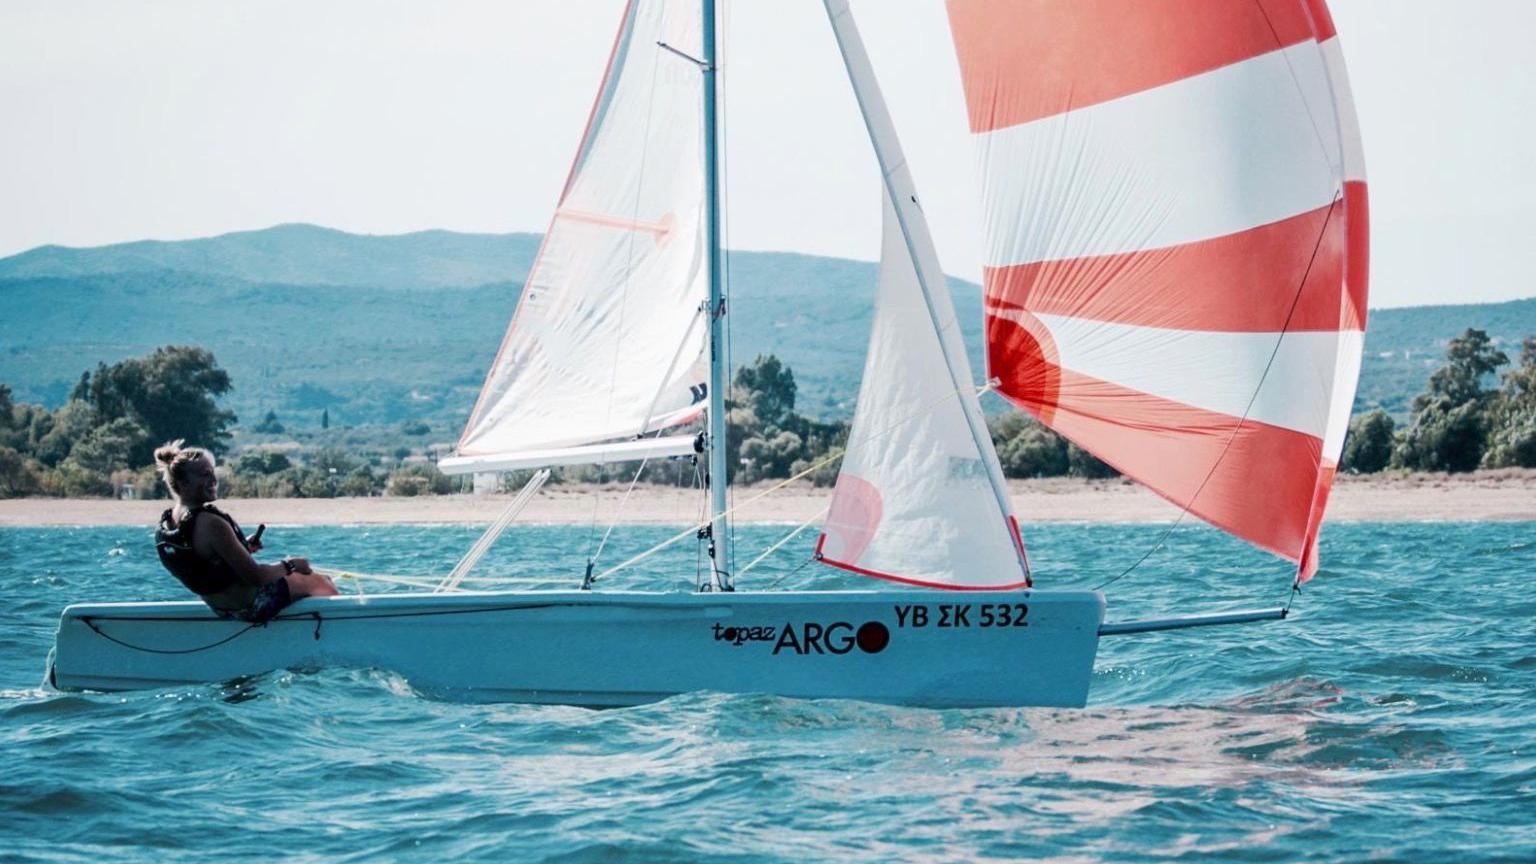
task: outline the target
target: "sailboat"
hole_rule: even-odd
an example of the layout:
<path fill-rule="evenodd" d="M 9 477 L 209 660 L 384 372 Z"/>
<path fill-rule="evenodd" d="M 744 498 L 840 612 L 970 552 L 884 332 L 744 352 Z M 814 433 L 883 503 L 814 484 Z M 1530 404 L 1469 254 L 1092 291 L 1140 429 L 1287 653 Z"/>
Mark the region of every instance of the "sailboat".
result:
<path fill-rule="evenodd" d="M 343 664 L 394 669 L 423 690 L 455 698 L 609 706 L 636 704 L 694 690 L 847 698 L 917 706 L 1085 705 L 1100 636 L 1281 619 L 1284 608 L 1106 623 L 1103 592 L 1037 587 L 978 396 L 989 389 L 1201 520 L 1284 558 L 1296 587 L 1318 571 L 1317 540 L 1358 377 L 1366 303 L 1366 197 L 1359 139 L 1338 41 L 1323 0 L 1258 0 L 1252 3 L 1116 0 L 949 0 L 948 12 L 980 165 L 985 246 L 986 379 L 974 378 L 918 194 L 846 0 L 823 0 L 881 172 L 882 247 L 869 352 L 846 451 L 814 554 L 819 563 L 879 579 L 864 590 L 752 591 L 738 589 L 723 544 L 732 514 L 726 494 L 726 294 L 721 262 L 715 0 L 630 0 L 584 135 L 510 326 L 454 455 L 439 464 L 450 473 L 538 472 L 442 587 L 451 588 L 556 465 L 696 458 L 704 468 L 709 517 L 685 534 L 707 546 L 711 564 L 692 592 L 614 591 L 590 563 L 569 590 L 404 592 L 302 600 L 261 628 L 215 617 L 199 602 L 75 604 L 63 611 L 48 677 L 60 689 L 118 690 L 217 681 L 279 668 Z"/>

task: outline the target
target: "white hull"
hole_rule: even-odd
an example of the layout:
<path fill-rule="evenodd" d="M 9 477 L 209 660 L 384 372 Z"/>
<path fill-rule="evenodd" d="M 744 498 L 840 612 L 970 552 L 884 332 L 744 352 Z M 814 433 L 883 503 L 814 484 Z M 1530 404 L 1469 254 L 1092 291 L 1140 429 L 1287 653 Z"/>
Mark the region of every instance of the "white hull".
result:
<path fill-rule="evenodd" d="M 663 594 L 616 592 L 541 592 L 409 594 L 304 599 L 263 628 L 215 618 L 201 602 L 76 604 L 62 614 L 50 671 L 51 683 L 64 690 L 126 690 L 222 681 L 277 669 L 349 666 L 393 669 L 428 694 L 456 699 L 610 706 L 641 704 L 688 691 L 759 692 L 806 698 L 844 698 L 916 706 L 1082 706 L 1086 699 L 1105 607 L 1102 593 L 1085 591 L 956 592 L 886 591 Z"/>

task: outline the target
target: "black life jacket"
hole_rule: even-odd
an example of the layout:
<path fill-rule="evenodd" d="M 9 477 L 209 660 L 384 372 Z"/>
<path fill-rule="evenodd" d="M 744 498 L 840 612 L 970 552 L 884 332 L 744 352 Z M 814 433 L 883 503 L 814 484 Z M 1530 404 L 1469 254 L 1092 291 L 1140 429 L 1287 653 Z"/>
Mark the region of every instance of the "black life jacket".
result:
<path fill-rule="evenodd" d="M 162 565 L 188 589 L 201 596 L 218 594 L 239 583 L 240 579 L 229 564 L 216 556 L 211 560 L 200 557 L 193 547 L 193 528 L 198 515 L 205 512 L 225 520 L 244 544 L 249 545 L 244 534 L 233 518 L 209 504 L 192 507 L 178 524 L 173 524 L 173 509 L 166 509 L 162 514 L 155 536 L 156 549 Z"/>

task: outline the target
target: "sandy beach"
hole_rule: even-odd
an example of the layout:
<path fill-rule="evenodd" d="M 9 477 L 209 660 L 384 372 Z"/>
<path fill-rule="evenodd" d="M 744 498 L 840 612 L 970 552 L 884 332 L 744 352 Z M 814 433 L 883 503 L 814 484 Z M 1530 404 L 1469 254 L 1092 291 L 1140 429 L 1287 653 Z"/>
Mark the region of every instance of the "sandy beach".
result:
<path fill-rule="evenodd" d="M 1536 521 L 1536 469 L 1508 469 L 1461 474 L 1392 474 L 1340 477 L 1332 492 L 1328 521 Z M 454 496 L 311 499 L 228 499 L 225 506 L 245 524 L 299 525 L 417 523 L 489 523 L 510 496 Z M 1011 481 L 1016 513 L 1025 522 L 1157 523 L 1176 519 L 1179 509 L 1141 487 L 1126 480 L 1089 481 L 1067 478 Z M 585 524 L 595 519 L 630 524 L 685 524 L 699 519 L 701 496 L 692 490 L 640 485 L 622 509 L 623 485 L 548 486 L 527 508 L 519 521 L 554 524 Z M 166 502 L 34 498 L 0 500 L 0 526 L 151 525 Z M 762 496 L 769 485 L 733 489 L 736 520 L 763 523 L 800 523 L 814 518 L 828 505 L 830 490 L 797 484 Z"/>

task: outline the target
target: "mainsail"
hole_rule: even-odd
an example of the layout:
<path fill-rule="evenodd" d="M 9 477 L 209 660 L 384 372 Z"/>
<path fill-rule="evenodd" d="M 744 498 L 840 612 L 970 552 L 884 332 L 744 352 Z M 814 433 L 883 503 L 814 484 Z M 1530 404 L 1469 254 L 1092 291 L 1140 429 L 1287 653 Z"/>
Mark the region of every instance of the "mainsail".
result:
<path fill-rule="evenodd" d="M 882 251 L 871 339 L 850 437 L 817 553 L 824 563 L 896 581 L 950 588 L 997 589 L 1024 587 L 1030 583 L 1024 553 L 1001 473 L 985 424 L 960 336 L 960 329 L 906 162 L 864 48 L 845 0 L 824 0 L 881 169 L 883 225 Z"/>
<path fill-rule="evenodd" d="M 1005 397 L 1116 468 L 1217 527 L 1296 563 L 1301 581 L 1315 573 L 1317 535 L 1343 443 L 1360 364 L 1367 296 L 1367 199 L 1359 136 L 1337 37 L 1324 0 L 1159 0 L 949 0 L 948 6 L 982 178 L 988 368 Z"/>
<path fill-rule="evenodd" d="M 699 55 L 702 38 L 699 4 L 634 0 L 627 6 L 587 128 L 543 244 L 532 267 L 512 321 L 458 446 L 460 471 L 537 463 L 540 454 L 557 449 L 567 462 L 580 457 L 581 445 L 639 436 L 686 422 L 699 415 L 706 397 L 707 267 L 704 230 L 702 87 L 699 66 L 682 55 Z M 647 454 L 692 450 L 691 437 L 675 436 L 645 450 Z M 619 453 L 608 445 L 590 450 L 593 462 Z"/>

